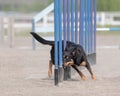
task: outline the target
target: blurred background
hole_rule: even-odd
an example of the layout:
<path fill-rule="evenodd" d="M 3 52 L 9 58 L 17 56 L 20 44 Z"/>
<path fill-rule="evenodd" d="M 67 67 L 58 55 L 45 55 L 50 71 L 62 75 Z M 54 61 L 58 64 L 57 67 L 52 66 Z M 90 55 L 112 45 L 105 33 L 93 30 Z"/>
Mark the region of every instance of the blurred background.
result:
<path fill-rule="evenodd" d="M 120 63 L 119 65 L 120 59 L 120 0 L 97 0 L 97 41 L 96 39 L 97 45 L 96 52 L 97 61 L 95 66 L 92 66 L 92 70 L 97 77 L 97 81 L 92 81 L 88 72 L 89 71 L 83 70 L 87 78 L 85 82 L 82 81 L 76 71 L 76 75 L 71 78 L 74 78 L 65 82 L 58 87 L 53 86 L 54 82 L 53 78 L 49 79 L 47 74 L 49 66 L 48 63 L 50 59 L 50 51 L 51 47 L 49 46 L 38 43 L 36 43 L 37 47 L 35 52 L 32 49 L 32 36 L 29 34 L 32 30 L 32 20 L 36 18 L 40 20 L 35 24 L 39 29 L 37 30 L 42 37 L 46 39 L 53 39 L 54 24 L 53 3 L 54 0 L 0 0 L 0 96 L 67 96 L 120 96 Z M 109 28 L 116 28 L 115 30 L 110 31 Z"/>
<path fill-rule="evenodd" d="M 54 9 L 49 6 L 53 3 L 53 0 L 19 0 L 0 0 L 0 46 L 2 43 L 2 47 L 4 45 L 12 47 L 14 46 L 14 47 L 18 45 L 19 44 L 19 46 L 24 45 L 24 46 L 29 44 L 23 44 L 26 42 L 20 42 L 19 41 L 19 40 L 21 41 L 23 40 L 19 38 L 23 37 L 30 36 L 29 32 L 32 31 L 32 20 L 36 15 L 40 13 L 41 16 L 41 18 L 37 24 L 38 27 L 39 25 L 39 34 L 40 34 L 46 37 L 47 36 L 53 36 L 54 25 L 53 10 Z M 120 27 L 120 8 L 119 3 L 120 5 L 120 0 L 97 0 L 97 28 L 101 28 Z M 107 32 L 109 31 L 105 32 L 106 28 L 105 30 L 97 32 L 97 34 L 108 34 L 106 33 L 112 34 L 119 34 L 119 33 L 118 29 L 117 31 Z M 45 14 L 47 15 L 42 15 L 41 12 L 47 8 L 48 7 L 50 7 L 49 12 Z M 19 42 L 17 44 L 16 42 Z M 23 41 L 25 41 L 24 39 Z"/>

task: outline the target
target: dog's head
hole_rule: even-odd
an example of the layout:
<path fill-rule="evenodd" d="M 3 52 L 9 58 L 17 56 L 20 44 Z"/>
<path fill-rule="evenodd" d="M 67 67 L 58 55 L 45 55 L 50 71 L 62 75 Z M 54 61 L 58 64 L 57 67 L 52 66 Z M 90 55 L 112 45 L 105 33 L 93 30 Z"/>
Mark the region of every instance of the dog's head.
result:
<path fill-rule="evenodd" d="M 79 47 L 75 47 L 70 50 L 65 50 L 63 56 L 64 63 L 63 66 L 65 67 L 73 65 L 75 62 L 76 61 L 74 61 L 76 57 L 77 57 L 81 56 L 78 54 L 81 54 L 81 49 L 80 51 Z M 79 55 L 79 56 L 78 56 L 78 55 Z"/>
<path fill-rule="evenodd" d="M 66 51 L 65 51 L 63 55 L 64 64 L 62 65 L 65 67 L 73 65 L 74 63 L 73 57 L 71 53 Z"/>

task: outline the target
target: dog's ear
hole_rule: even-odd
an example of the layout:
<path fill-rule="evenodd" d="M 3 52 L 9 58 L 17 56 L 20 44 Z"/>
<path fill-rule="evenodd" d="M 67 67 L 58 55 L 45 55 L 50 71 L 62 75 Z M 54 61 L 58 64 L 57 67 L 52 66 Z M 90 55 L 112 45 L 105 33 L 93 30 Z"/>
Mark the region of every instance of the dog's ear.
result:
<path fill-rule="evenodd" d="M 75 48 L 72 52 L 72 55 L 75 56 L 76 55 L 76 51 Z"/>
<path fill-rule="evenodd" d="M 76 56 L 77 52 L 77 48 L 74 48 L 72 52 L 72 55 L 75 56 Z"/>
<path fill-rule="evenodd" d="M 72 52 L 72 55 L 75 56 L 80 53 L 80 52 L 79 48 L 74 48 Z"/>

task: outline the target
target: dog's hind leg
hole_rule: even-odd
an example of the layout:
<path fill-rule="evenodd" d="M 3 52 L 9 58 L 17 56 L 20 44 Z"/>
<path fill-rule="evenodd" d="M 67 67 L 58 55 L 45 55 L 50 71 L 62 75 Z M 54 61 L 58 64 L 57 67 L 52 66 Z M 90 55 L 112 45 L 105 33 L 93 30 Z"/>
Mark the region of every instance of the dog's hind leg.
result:
<path fill-rule="evenodd" d="M 86 78 L 82 72 L 75 66 L 77 65 L 71 65 L 78 73 L 81 77 L 83 79 L 81 80 L 86 80 Z"/>
<path fill-rule="evenodd" d="M 51 77 L 52 75 L 52 68 L 53 64 L 51 60 L 49 61 L 49 65 L 48 76 Z"/>

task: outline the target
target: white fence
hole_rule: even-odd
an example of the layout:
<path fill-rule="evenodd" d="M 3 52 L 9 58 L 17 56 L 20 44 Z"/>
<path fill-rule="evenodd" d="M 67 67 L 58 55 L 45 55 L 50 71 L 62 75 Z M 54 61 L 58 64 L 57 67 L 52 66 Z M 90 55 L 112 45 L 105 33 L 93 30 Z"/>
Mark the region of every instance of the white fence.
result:
<path fill-rule="evenodd" d="M 104 26 L 105 25 L 120 25 L 120 12 L 97 12 L 97 24 Z"/>
<path fill-rule="evenodd" d="M 33 17 L 36 15 L 34 14 L 23 14 L 21 15 L 17 14 L 19 15 L 15 14 L 17 15 L 6 16 L 8 15 L 2 16 L 1 16 L 3 20 L 3 26 L 4 28 L 8 28 L 8 25 L 9 17 L 12 17 L 14 20 L 14 28 L 21 28 L 19 29 L 24 28 L 30 28 L 31 30 L 32 24 L 31 24 Z M 100 25 L 104 26 L 105 25 L 120 25 L 120 12 L 97 12 L 97 24 Z M 54 17 L 53 19 L 54 14 L 53 13 L 49 13 L 48 15 L 43 17 L 42 20 L 40 20 L 37 24 L 37 26 L 43 29 L 45 27 L 52 27 L 54 26 L 53 22 L 54 24 Z"/>
<path fill-rule="evenodd" d="M 27 29 L 31 29 L 32 31 L 32 21 L 33 17 L 37 14 L 10 14 L 12 15 L 8 14 L 0 14 L 0 43 L 3 43 L 4 34 L 4 30 L 7 29 L 8 29 L 8 33 L 9 41 L 11 41 L 11 42 L 15 40 L 13 40 L 14 38 L 14 29 L 23 30 Z M 120 26 L 120 12 L 97 12 L 97 23 L 98 25 L 102 25 L 104 27 L 106 25 L 115 25 Z M 38 27 L 39 27 L 40 30 L 41 28 L 40 32 L 50 32 L 54 31 L 54 15 L 53 13 L 49 13 L 48 15 L 43 17 L 36 25 Z M 14 45 L 12 44 L 14 43 L 10 43 L 10 46 Z"/>

